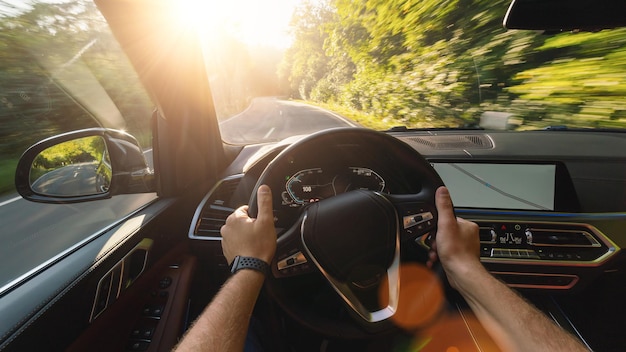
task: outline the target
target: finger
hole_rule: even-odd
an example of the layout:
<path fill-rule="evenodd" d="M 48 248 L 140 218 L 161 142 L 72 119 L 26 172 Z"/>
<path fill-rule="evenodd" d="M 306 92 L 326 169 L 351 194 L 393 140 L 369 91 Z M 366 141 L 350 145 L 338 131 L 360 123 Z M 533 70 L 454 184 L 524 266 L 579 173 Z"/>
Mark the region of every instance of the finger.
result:
<path fill-rule="evenodd" d="M 437 189 L 435 197 L 435 202 L 438 213 L 438 227 L 441 229 L 448 229 L 452 226 L 456 225 L 456 218 L 454 213 L 452 201 L 450 197 L 448 189 L 444 186 L 442 186 Z"/>
<path fill-rule="evenodd" d="M 429 261 L 429 262 L 433 263 L 437 261 L 438 260 L 438 256 L 437 252 L 433 251 L 432 251 L 428 253 Z"/>
<path fill-rule="evenodd" d="M 257 221 L 266 221 L 270 220 L 273 221 L 273 215 L 272 196 L 271 189 L 266 185 L 262 185 L 258 188 L 257 195 L 257 206 L 258 208 Z"/>
<path fill-rule="evenodd" d="M 243 205 L 236 209 L 231 215 L 236 218 L 244 217 L 248 217 L 248 207 L 247 205 Z"/>

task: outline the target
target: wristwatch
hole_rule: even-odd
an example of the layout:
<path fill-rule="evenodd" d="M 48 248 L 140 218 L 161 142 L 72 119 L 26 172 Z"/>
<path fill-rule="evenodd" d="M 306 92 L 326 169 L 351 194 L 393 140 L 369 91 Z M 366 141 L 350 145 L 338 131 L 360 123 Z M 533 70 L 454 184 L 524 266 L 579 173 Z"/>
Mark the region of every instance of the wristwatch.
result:
<path fill-rule="evenodd" d="M 262 273 L 267 276 L 269 269 L 269 265 L 264 261 L 258 258 L 241 256 L 236 256 L 231 264 L 230 270 L 232 275 L 233 274 L 242 269 L 249 269 L 256 270 Z"/>

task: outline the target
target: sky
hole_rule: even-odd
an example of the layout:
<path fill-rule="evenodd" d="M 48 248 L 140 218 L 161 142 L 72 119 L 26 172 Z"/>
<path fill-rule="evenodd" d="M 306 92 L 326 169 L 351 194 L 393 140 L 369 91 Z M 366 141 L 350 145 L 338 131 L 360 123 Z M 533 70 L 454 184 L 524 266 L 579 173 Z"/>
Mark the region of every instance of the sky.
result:
<path fill-rule="evenodd" d="M 180 2 L 182 18 L 186 21 L 192 21 L 209 33 L 226 30 L 232 35 L 249 45 L 270 46 L 284 49 L 290 45 L 291 39 L 288 31 L 291 18 L 294 10 L 303 0 L 238 0 L 222 1 L 184 0 Z"/>
<path fill-rule="evenodd" d="M 178 8 L 181 20 L 187 24 L 193 23 L 207 32 L 214 33 L 225 30 L 231 35 L 249 45 L 256 46 L 270 46 L 282 49 L 289 47 L 292 40 L 289 34 L 289 25 L 294 9 L 305 0 L 171 0 Z M 0 0 L 0 18 L 4 15 L 15 15 L 31 7 L 27 5 L 33 1 L 17 0 Z M 69 0 L 38 0 L 46 2 L 63 2 Z"/>

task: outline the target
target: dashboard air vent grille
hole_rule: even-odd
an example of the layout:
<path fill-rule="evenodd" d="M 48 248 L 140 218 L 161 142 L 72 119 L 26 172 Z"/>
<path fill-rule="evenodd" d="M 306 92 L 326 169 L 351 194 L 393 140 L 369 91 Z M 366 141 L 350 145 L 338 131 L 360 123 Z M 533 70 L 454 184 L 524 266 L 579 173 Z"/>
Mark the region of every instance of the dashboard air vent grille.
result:
<path fill-rule="evenodd" d="M 217 186 L 205 197 L 199 206 L 201 210 L 196 212 L 190 233 L 190 237 L 196 239 L 217 239 L 221 238 L 220 229 L 225 224 L 226 218 L 235 210 L 229 206 L 230 201 L 240 182 L 242 176 L 238 176 L 225 179 L 219 182 Z"/>
<path fill-rule="evenodd" d="M 586 231 L 576 230 L 561 230 L 547 229 L 533 228 L 528 230 L 530 230 L 532 235 L 532 244 L 539 246 L 558 246 L 581 247 L 600 247 L 601 245 L 595 238 Z"/>
<path fill-rule="evenodd" d="M 214 190 L 210 195 L 208 204 L 220 205 L 221 206 L 226 204 L 231 198 L 239 184 L 240 178 L 234 179 L 227 179 L 222 181 Z"/>
<path fill-rule="evenodd" d="M 493 142 L 487 135 L 481 134 L 467 134 L 465 135 L 434 135 L 413 137 L 403 138 L 407 143 L 423 147 L 425 146 L 431 149 L 444 150 L 473 149 L 493 149 Z"/>
<path fill-rule="evenodd" d="M 233 209 L 212 205 L 208 205 L 203 209 L 200 217 L 198 220 L 195 235 L 205 237 L 221 237 L 220 230 L 225 223 L 226 218 L 232 213 Z"/>

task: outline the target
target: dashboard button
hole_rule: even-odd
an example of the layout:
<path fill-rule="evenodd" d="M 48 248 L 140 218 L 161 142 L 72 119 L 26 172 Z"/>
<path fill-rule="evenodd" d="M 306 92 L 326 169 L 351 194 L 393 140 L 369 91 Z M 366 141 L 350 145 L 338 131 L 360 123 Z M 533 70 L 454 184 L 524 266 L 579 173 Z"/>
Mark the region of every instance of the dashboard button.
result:
<path fill-rule="evenodd" d="M 491 249 L 488 247 L 482 247 L 481 250 L 481 256 L 484 257 L 491 257 Z"/>

